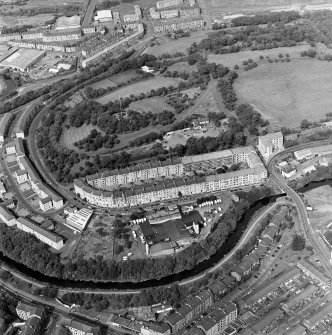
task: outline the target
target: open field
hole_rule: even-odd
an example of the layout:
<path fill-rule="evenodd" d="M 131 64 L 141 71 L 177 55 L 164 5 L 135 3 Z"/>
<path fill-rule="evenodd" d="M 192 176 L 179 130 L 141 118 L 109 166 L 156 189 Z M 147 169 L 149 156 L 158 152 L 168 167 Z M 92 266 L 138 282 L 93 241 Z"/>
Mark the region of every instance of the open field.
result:
<path fill-rule="evenodd" d="M 236 53 L 227 54 L 219 55 L 212 54 L 208 55 L 208 62 L 214 62 L 217 64 L 221 64 L 228 67 L 233 68 L 233 66 L 237 64 L 237 65 L 241 66 L 243 61 L 251 59 L 257 62 L 261 54 L 265 57 L 269 56 L 271 59 L 278 58 L 278 56 L 281 52 L 285 57 L 285 54 L 289 54 L 291 58 L 296 58 L 300 57 L 300 53 L 305 50 L 309 48 L 309 44 L 305 44 L 292 47 L 282 47 L 273 49 L 265 50 L 257 50 L 251 51 L 249 50 Z"/>
<path fill-rule="evenodd" d="M 0 14 L 0 25 L 2 26 L 6 26 L 11 27 L 25 25 L 42 25 L 47 21 L 54 19 L 54 15 L 50 14 L 37 14 L 39 15 L 31 16 L 1 16 Z"/>
<path fill-rule="evenodd" d="M 203 31 L 199 31 L 195 32 L 190 32 L 191 37 L 186 37 L 174 40 L 166 37 L 165 36 L 156 38 L 155 42 L 158 42 L 159 44 L 152 47 L 147 47 L 143 53 L 152 54 L 156 56 L 159 56 L 165 53 L 173 54 L 177 52 L 181 52 L 186 53 L 188 48 L 195 42 L 199 43 L 198 42 L 207 37 L 207 32 Z"/>
<path fill-rule="evenodd" d="M 165 103 L 163 98 L 161 97 L 152 97 L 150 98 L 149 98 L 133 102 L 129 105 L 128 109 L 135 110 L 139 112 L 146 112 L 150 111 L 153 113 L 159 113 L 165 110 L 172 111 L 172 113 L 175 109 L 171 106 Z"/>
<path fill-rule="evenodd" d="M 61 137 L 60 142 L 64 145 L 70 149 L 74 149 L 74 151 L 76 147 L 72 143 L 77 142 L 85 138 L 90 134 L 91 130 L 95 129 L 99 130 L 99 128 L 90 124 L 88 125 L 84 124 L 84 125 L 78 128 L 74 127 L 72 127 L 68 129 L 64 128 Z"/>
<path fill-rule="evenodd" d="M 119 97 L 124 98 L 130 96 L 131 94 L 136 95 L 142 93 L 146 93 L 153 89 L 157 89 L 162 87 L 177 86 L 180 80 L 175 78 L 157 77 L 150 79 L 131 84 L 127 86 L 121 88 L 103 96 L 95 100 L 102 104 L 105 104 L 110 101 L 119 99 Z"/>
<path fill-rule="evenodd" d="M 125 83 L 129 80 L 130 80 L 138 76 L 138 74 L 134 71 L 129 70 L 115 75 L 97 82 L 90 85 L 88 85 L 94 89 L 102 88 L 106 89 L 109 87 L 115 87 L 120 84 Z"/>
<path fill-rule="evenodd" d="M 185 72 L 190 73 L 194 71 L 197 71 L 197 67 L 195 63 L 195 65 L 190 65 L 186 62 L 179 62 L 170 66 L 167 70 L 172 71 Z"/>
<path fill-rule="evenodd" d="M 139 5 L 143 8 L 152 7 L 156 5 L 156 1 L 154 0 L 138 0 L 126 3 L 125 2 L 121 3 L 121 0 L 118 0 L 119 3 L 120 1 L 120 5 L 115 6 L 111 8 L 112 11 L 116 11 L 123 15 L 124 14 L 134 13 L 134 5 Z M 102 0 L 99 0 L 98 3 L 103 2 Z"/>
<path fill-rule="evenodd" d="M 264 11 L 276 9 L 285 9 L 289 10 L 300 9 L 302 5 L 307 5 L 328 4 L 332 2 L 329 0 L 222 0 L 224 1 L 216 0 L 198 0 L 199 3 L 203 1 L 205 2 L 209 13 L 212 18 L 221 19 L 226 15 L 238 13 L 243 13 Z"/>
<path fill-rule="evenodd" d="M 277 126 L 296 127 L 300 125 L 301 120 L 306 119 L 311 121 L 318 120 L 325 117 L 325 113 L 330 111 L 332 100 L 330 93 L 332 89 L 332 80 L 330 74 L 332 67 L 331 63 L 310 59 L 293 60 L 289 63 L 268 63 L 260 64 L 256 69 L 246 72 L 241 73 L 235 82 L 234 87 L 240 101 L 251 104 L 266 118 L 270 121 L 271 125 Z"/>

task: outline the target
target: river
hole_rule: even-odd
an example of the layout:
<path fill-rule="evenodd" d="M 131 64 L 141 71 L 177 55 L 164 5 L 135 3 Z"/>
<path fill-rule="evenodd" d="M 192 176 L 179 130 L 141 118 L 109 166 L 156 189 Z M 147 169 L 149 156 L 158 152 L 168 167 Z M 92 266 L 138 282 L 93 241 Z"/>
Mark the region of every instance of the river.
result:
<path fill-rule="evenodd" d="M 242 218 L 238 223 L 236 229 L 229 237 L 213 256 L 199 263 L 192 270 L 185 270 L 179 273 L 164 277 L 158 280 L 156 279 L 136 283 L 130 282 L 98 282 L 87 281 L 61 280 L 51 277 L 46 276 L 8 258 L 0 253 L 0 260 L 5 263 L 14 270 L 18 271 L 27 276 L 35 280 L 66 288 L 106 289 L 129 289 L 141 289 L 155 286 L 168 285 L 178 281 L 186 279 L 199 274 L 210 268 L 220 261 L 220 260 L 232 250 L 240 239 L 247 226 L 255 212 L 256 212 L 265 206 L 277 200 L 278 196 L 273 196 L 261 200 L 252 205 L 250 209 L 246 211 Z"/>

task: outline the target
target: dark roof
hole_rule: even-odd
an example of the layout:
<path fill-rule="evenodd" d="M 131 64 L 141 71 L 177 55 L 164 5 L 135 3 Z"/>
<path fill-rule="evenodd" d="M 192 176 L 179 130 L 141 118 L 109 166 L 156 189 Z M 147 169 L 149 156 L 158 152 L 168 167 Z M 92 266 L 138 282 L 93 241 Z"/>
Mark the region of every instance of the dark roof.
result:
<path fill-rule="evenodd" d="M 58 242 L 62 240 L 64 240 L 60 236 L 48 230 L 44 229 L 43 228 L 32 221 L 26 218 L 21 217 L 16 220 L 19 222 L 19 223 L 28 227 L 34 231 L 44 236 L 50 240 L 54 242 Z"/>
<path fill-rule="evenodd" d="M 279 319 L 283 314 L 283 313 L 279 308 L 273 310 L 264 316 L 253 322 L 250 326 L 254 331 L 258 332 L 262 331 L 272 322 Z"/>
<path fill-rule="evenodd" d="M 5 217 L 6 220 L 9 221 L 13 219 L 15 219 L 15 217 L 10 210 L 9 210 L 2 204 L 0 204 L 0 214 L 4 217 Z"/>

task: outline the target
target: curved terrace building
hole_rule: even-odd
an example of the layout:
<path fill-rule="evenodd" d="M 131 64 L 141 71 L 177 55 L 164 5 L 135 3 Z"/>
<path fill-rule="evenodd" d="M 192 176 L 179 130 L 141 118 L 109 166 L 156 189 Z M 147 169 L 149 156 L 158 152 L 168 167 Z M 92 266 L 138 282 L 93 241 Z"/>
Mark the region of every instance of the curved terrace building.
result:
<path fill-rule="evenodd" d="M 190 156 L 162 162 L 148 163 L 125 169 L 105 172 L 97 175 L 87 177 L 88 185 L 80 180 L 74 180 L 74 186 L 75 192 L 83 199 L 96 206 L 107 207 L 111 208 L 133 206 L 171 199 L 175 199 L 181 196 L 187 196 L 205 193 L 210 193 L 227 190 L 240 188 L 244 186 L 252 186 L 261 184 L 267 177 L 267 171 L 257 155 L 253 147 L 244 147 L 223 151 L 194 156 Z M 243 162 L 248 164 L 249 168 L 241 170 L 220 174 L 214 174 L 203 177 L 185 177 L 186 172 L 198 171 L 213 172 L 217 168 L 223 165 L 228 165 Z M 111 185 L 123 186 L 112 191 L 100 190 L 107 186 L 113 186 Z M 145 180 L 148 181 L 142 185 L 131 185 L 126 187 L 124 184 Z M 175 178 L 168 178 L 161 181 L 159 180 L 154 182 L 152 179 L 166 176 Z"/>

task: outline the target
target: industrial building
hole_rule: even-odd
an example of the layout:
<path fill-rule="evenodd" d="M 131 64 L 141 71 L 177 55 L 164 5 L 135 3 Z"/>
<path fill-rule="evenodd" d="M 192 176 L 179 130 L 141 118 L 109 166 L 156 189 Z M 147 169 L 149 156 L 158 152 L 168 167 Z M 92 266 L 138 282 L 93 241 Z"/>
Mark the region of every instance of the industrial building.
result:
<path fill-rule="evenodd" d="M 0 68 L 10 68 L 17 71 L 26 72 L 35 64 L 42 58 L 46 55 L 45 51 L 36 50 L 32 49 L 18 49 L 18 50 L 0 62 Z"/>
<path fill-rule="evenodd" d="M 93 213 L 93 210 L 87 209 L 87 207 L 73 213 L 69 213 L 68 217 L 66 219 L 66 224 L 76 229 L 76 230 L 83 231 L 90 219 Z"/>
<path fill-rule="evenodd" d="M 109 22 L 113 20 L 113 15 L 111 10 L 99 10 L 101 11 L 97 11 L 97 15 L 94 17 L 94 21 L 96 21 L 100 23 L 105 22 Z"/>

